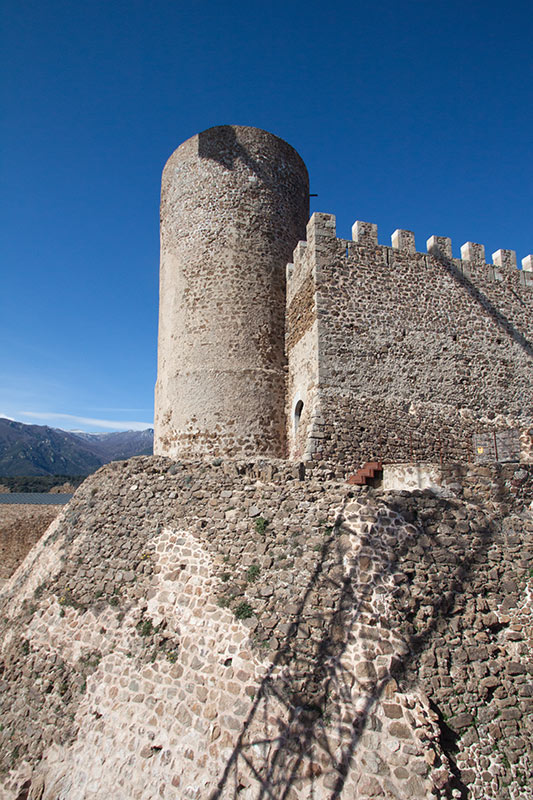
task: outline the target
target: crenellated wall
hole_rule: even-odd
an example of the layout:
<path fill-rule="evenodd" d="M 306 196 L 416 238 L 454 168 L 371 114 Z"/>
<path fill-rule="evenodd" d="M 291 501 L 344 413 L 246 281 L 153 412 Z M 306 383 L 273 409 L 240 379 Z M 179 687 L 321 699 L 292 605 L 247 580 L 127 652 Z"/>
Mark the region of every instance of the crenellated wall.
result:
<path fill-rule="evenodd" d="M 428 253 L 417 252 L 412 231 L 395 230 L 391 248 L 377 243 L 377 225 L 359 221 L 353 225 L 353 241 L 336 238 L 334 215 L 314 213 L 307 227 L 307 243 L 299 243 L 288 271 L 286 344 L 289 364 L 287 412 L 290 457 L 341 463 L 347 470 L 375 456 L 390 461 L 481 461 L 497 435 L 510 432 L 499 460 L 530 460 L 533 425 L 531 394 L 533 358 L 533 255 L 526 256 L 519 271 L 514 251 L 499 250 L 493 254 L 493 264 L 485 264 L 484 246 L 468 242 L 461 248 L 462 259 L 454 259 L 448 237 L 432 236 L 427 243 Z M 294 419 L 298 401 L 301 412 L 299 420 Z M 517 441 L 516 454 L 506 444 Z"/>

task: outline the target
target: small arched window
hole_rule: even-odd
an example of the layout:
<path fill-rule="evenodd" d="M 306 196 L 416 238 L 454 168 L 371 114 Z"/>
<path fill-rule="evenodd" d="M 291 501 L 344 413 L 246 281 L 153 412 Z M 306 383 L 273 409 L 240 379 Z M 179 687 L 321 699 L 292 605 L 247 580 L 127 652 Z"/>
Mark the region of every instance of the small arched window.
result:
<path fill-rule="evenodd" d="M 302 400 L 299 400 L 296 404 L 294 412 L 294 432 L 296 433 L 298 429 L 304 405 Z"/>

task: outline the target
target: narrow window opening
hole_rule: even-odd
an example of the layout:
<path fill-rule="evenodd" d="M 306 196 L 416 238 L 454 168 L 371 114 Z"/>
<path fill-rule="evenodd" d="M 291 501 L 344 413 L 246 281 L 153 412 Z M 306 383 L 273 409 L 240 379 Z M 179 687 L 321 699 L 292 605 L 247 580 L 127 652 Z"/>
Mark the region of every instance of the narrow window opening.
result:
<path fill-rule="evenodd" d="M 295 433 L 297 432 L 301 417 L 304 404 L 303 405 L 303 401 L 299 400 L 295 406 L 294 415 L 294 429 Z"/>

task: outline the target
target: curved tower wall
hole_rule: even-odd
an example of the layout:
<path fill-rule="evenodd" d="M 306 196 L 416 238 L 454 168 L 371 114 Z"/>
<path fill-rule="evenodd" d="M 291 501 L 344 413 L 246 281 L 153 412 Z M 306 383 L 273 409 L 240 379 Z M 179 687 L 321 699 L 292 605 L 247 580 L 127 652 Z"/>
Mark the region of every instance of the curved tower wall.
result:
<path fill-rule="evenodd" d="M 285 267 L 298 240 L 304 238 L 309 206 L 308 174 L 302 159 L 286 142 L 261 129 L 223 125 L 206 131 L 184 142 L 168 160 L 162 176 L 160 306 L 154 452 L 171 456 L 216 456 L 243 457 L 254 454 L 285 455 L 285 364 L 284 345 Z"/>

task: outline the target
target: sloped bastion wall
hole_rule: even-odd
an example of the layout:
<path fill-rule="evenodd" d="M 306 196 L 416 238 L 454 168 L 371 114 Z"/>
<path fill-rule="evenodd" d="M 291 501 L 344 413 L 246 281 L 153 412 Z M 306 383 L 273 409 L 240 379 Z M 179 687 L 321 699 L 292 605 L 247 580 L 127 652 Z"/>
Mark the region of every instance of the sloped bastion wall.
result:
<path fill-rule="evenodd" d="M 391 492 L 348 486 L 327 470 L 304 471 L 301 465 L 273 460 L 242 462 L 177 462 L 154 456 L 109 464 L 87 480 L 2 591 L 0 796 L 6 800 L 56 800 L 184 798 L 314 798 L 462 798 L 530 800 L 532 767 L 531 598 L 533 519 L 525 498 L 532 496 L 533 468 L 524 465 L 471 469 L 461 497 L 452 490 L 459 476 L 451 470 L 441 491 Z"/>

